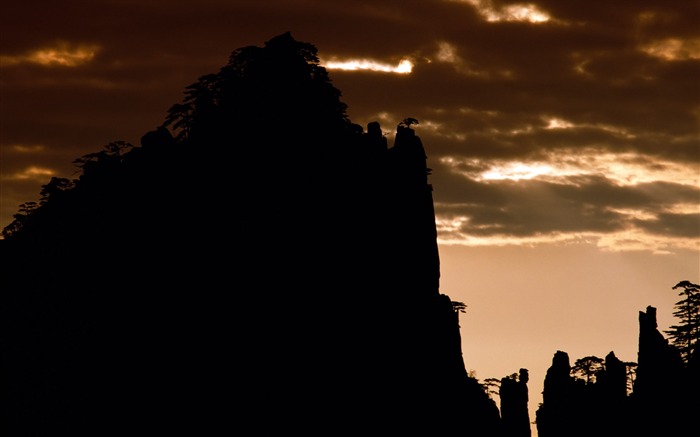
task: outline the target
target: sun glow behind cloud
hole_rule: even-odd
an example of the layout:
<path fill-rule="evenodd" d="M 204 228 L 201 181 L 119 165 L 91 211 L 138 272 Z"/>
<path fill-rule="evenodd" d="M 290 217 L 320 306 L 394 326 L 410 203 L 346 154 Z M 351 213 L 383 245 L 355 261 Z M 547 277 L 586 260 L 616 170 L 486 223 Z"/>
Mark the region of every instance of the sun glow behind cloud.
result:
<path fill-rule="evenodd" d="M 396 66 L 372 60 L 366 59 L 335 60 L 330 60 L 324 63 L 325 68 L 330 69 L 353 71 L 362 70 L 401 74 L 409 74 L 412 72 L 414 65 L 412 61 L 404 57 Z"/>
<path fill-rule="evenodd" d="M 557 118 L 551 118 L 547 120 L 548 124 L 545 129 L 566 129 L 574 127 L 574 124 L 565 120 Z"/>
<path fill-rule="evenodd" d="M 469 221 L 469 217 L 452 218 L 448 220 L 444 220 L 437 216 L 436 223 L 439 245 L 462 245 L 478 247 L 493 247 L 518 246 L 533 247 L 547 245 L 590 245 L 609 252 L 647 251 L 658 255 L 672 254 L 676 249 L 691 250 L 700 250 L 700 242 L 685 238 L 673 238 L 649 234 L 634 228 L 608 234 L 592 232 L 564 233 L 553 233 L 545 235 L 517 236 L 503 234 L 477 235 L 460 232 L 460 228 Z"/>
<path fill-rule="evenodd" d="M 11 147 L 12 150 L 18 153 L 25 154 L 37 153 L 41 152 L 45 150 L 45 146 L 40 144 L 36 145 L 13 144 Z"/>
<path fill-rule="evenodd" d="M 521 3 L 509 5 L 501 8 L 495 8 L 491 0 L 455 0 L 457 1 L 466 2 L 474 6 L 481 16 L 485 18 L 488 22 L 497 22 L 508 21 L 527 22 L 537 24 L 548 22 L 551 18 L 547 13 L 541 10 L 535 5 L 531 3 Z"/>
<path fill-rule="evenodd" d="M 649 55 L 669 61 L 689 60 L 700 59 L 700 39 L 684 40 L 673 38 L 670 38 L 651 42 L 641 46 L 640 50 Z"/>
<path fill-rule="evenodd" d="M 539 160 L 485 160 L 474 158 L 442 157 L 439 162 L 467 179 L 489 185 L 504 195 L 518 186 L 535 194 L 535 201 L 544 205 L 561 203 L 571 220 L 592 224 L 591 231 L 565 225 L 555 215 L 551 222 L 549 215 L 513 198 L 495 211 L 480 202 L 472 204 L 436 204 L 438 234 L 442 243 L 475 246 L 533 246 L 543 244 L 590 244 L 607 251 L 649 251 L 659 254 L 668 254 L 677 249 L 700 250 L 700 240 L 692 236 L 700 227 L 700 203 L 692 200 L 691 190 L 700 190 L 700 174 L 693 164 L 684 165 L 631 153 L 614 154 L 601 150 L 587 150 L 553 152 Z M 588 192 L 587 184 L 606 186 L 611 197 L 597 207 L 584 193 Z M 632 203 L 615 205 L 615 193 L 634 193 L 638 199 L 649 197 L 651 203 L 637 204 Z M 531 232 L 523 231 L 541 214 L 545 225 L 536 225 Z M 484 217 L 493 214 L 503 218 L 489 223 L 484 221 Z M 686 194 L 675 197 L 666 197 L 676 189 Z M 524 185 L 542 181 L 548 185 Z M 481 219 L 472 222 L 472 213 Z M 517 217 L 523 217 L 522 227 L 518 223 Z M 692 231 L 694 220 L 697 224 L 696 231 Z M 610 226 L 599 226 L 607 222 Z"/>
<path fill-rule="evenodd" d="M 437 50 L 432 58 L 426 58 L 427 63 L 431 63 L 434 59 L 436 62 L 449 64 L 458 72 L 467 76 L 484 78 L 497 77 L 504 79 L 508 79 L 512 78 L 512 72 L 507 70 L 495 70 L 491 71 L 483 69 L 463 58 L 459 54 L 458 46 L 447 41 L 437 41 Z"/>
<path fill-rule="evenodd" d="M 493 166 L 487 171 L 481 173 L 481 180 L 501 180 L 508 179 L 513 180 L 532 179 L 539 176 L 547 175 L 551 175 L 555 173 L 556 169 L 549 165 L 533 163 L 513 162 L 498 166 Z"/>
<path fill-rule="evenodd" d="M 23 171 L 12 174 L 7 175 L 2 177 L 2 179 L 9 180 L 46 180 L 49 176 L 53 176 L 56 172 L 50 169 L 42 167 L 36 166 L 29 166 Z"/>
<path fill-rule="evenodd" d="M 0 63 L 4 66 L 9 66 L 27 63 L 38 64 L 44 66 L 75 67 L 91 61 L 99 51 L 100 47 L 96 45 L 86 45 L 84 44 L 72 45 L 66 42 L 62 42 L 51 47 L 47 47 L 35 50 L 21 55 L 7 56 L 0 56 Z"/>
<path fill-rule="evenodd" d="M 644 160 L 634 153 L 611 153 L 593 148 L 580 150 L 563 150 L 551 153 L 541 160 L 523 161 L 501 161 L 497 160 L 487 161 L 475 158 L 463 159 L 452 157 L 442 157 L 440 161 L 466 177 L 480 181 L 519 180 L 539 179 L 550 182 L 561 183 L 573 183 L 572 176 L 603 176 L 622 186 L 659 181 L 668 181 L 680 184 L 700 187 L 700 174 L 691 166 L 682 166 L 677 163 L 657 160 Z M 465 170 L 474 168 L 483 169 L 477 172 Z"/>

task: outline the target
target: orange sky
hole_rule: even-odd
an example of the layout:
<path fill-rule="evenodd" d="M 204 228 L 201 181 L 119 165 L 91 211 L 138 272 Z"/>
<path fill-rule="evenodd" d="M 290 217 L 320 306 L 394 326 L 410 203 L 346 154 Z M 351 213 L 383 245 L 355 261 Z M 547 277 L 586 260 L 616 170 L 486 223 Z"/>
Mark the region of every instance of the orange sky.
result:
<path fill-rule="evenodd" d="M 223 66 L 235 48 L 260 44 L 288 30 L 297 40 L 314 43 L 355 124 L 379 121 L 391 143 L 395 125 L 409 115 L 421 121 L 415 128 L 425 146 L 433 184 L 442 263 L 442 292 L 469 305 L 461 318 L 465 363 L 480 379 L 507 376 L 522 367 L 529 368 L 532 418 L 540 398 L 542 379 L 556 349 L 568 352 L 572 361 L 587 354 L 603 357 L 612 350 L 624 361 L 636 361 L 637 312 L 656 305 L 661 329 L 672 323 L 672 307 L 679 297 L 671 287 L 681 280 L 700 282 L 700 81 L 700 7 L 685 0 L 618 2 L 585 0 L 516 2 L 477 0 L 368 1 L 227 1 L 171 2 L 123 0 L 89 1 L 68 0 L 37 5 L 28 2 L 7 4 L 0 19 L 0 227 L 7 226 L 22 202 L 38 200 L 40 188 L 51 176 L 76 177 L 73 160 L 119 139 L 137 144 L 141 135 L 163 122 L 168 108 L 181 100 L 185 86 Z"/>

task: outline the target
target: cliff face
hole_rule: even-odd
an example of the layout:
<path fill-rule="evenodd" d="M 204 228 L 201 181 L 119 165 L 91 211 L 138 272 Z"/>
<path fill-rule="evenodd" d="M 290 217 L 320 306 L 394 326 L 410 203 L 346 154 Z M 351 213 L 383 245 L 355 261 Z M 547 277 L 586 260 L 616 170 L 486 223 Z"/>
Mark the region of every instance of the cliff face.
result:
<path fill-rule="evenodd" d="M 465 432 L 498 435 L 499 411 L 474 379 L 467 377 L 461 355 L 457 314 L 448 297 L 439 291 L 439 261 L 432 197 L 423 145 L 410 126 L 399 126 L 393 147 L 389 148 L 378 124 L 372 122 L 365 131 L 347 120 L 339 95 L 315 60 L 315 49 L 284 34 L 262 46 L 238 49 L 222 72 L 199 79 L 190 100 L 170 112 L 187 121 L 174 136 L 165 126 L 145 134 L 140 145 L 124 153 L 103 153 L 84 160 L 82 177 L 53 195 L 3 247 L 7 275 L 3 275 L 4 384 L 13 403 L 6 422 L 38 433 L 45 431 L 103 435 L 139 429 L 149 432 L 195 432 L 253 426 L 263 435 L 294 431 L 323 435 L 372 429 L 396 433 L 425 428 L 437 435 Z"/>

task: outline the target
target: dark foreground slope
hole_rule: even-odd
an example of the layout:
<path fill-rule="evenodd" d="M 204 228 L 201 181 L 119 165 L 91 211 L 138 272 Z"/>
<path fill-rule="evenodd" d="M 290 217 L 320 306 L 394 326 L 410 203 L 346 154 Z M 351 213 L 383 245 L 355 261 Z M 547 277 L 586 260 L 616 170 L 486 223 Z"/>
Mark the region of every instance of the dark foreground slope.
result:
<path fill-rule="evenodd" d="M 217 73 L 204 76 L 187 89 L 183 102 L 170 108 L 166 125 L 146 134 L 136 147 L 118 142 L 77 161 L 83 174 L 75 181 L 53 179 L 43 190 L 43 200 L 7 228 L 2 246 L 3 392 L 9 403 L 3 422 L 23 435 L 91 435 L 182 432 L 207 436 L 213 430 L 256 429 L 252 434 L 271 435 L 289 432 L 322 435 L 429 430 L 429 435 L 498 435 L 499 412 L 474 379 L 467 376 L 461 354 L 457 313 L 448 296 L 439 292 L 439 261 L 432 198 L 424 147 L 409 125 L 399 125 L 394 146 L 388 147 L 377 123 L 364 128 L 349 122 L 340 95 L 318 62 L 315 47 L 283 33 L 261 46 L 234 50 L 229 63 Z"/>

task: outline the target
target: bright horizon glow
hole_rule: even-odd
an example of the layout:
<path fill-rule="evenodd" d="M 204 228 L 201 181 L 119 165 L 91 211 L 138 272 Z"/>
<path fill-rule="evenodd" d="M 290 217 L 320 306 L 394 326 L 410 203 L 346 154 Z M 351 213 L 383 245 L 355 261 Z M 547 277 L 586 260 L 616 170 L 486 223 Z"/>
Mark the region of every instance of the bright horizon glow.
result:
<path fill-rule="evenodd" d="M 647 252 L 657 255 L 666 255 L 674 253 L 677 249 L 696 251 L 700 250 L 700 242 L 686 238 L 653 235 L 634 228 L 612 233 L 580 232 L 565 233 L 561 232 L 549 233 L 545 235 L 516 236 L 496 233 L 484 236 L 471 234 L 461 231 L 461 227 L 470 221 L 468 216 L 445 218 L 436 213 L 436 225 L 439 245 L 452 246 L 485 247 L 531 247 L 554 246 L 591 245 L 605 252 Z M 629 214 L 635 217 L 634 212 L 630 210 Z"/>
<path fill-rule="evenodd" d="M 354 59 L 342 61 L 333 60 L 325 63 L 324 68 L 350 71 L 365 70 L 401 74 L 411 74 L 414 65 L 408 58 L 404 58 L 395 66 L 367 59 Z"/>

